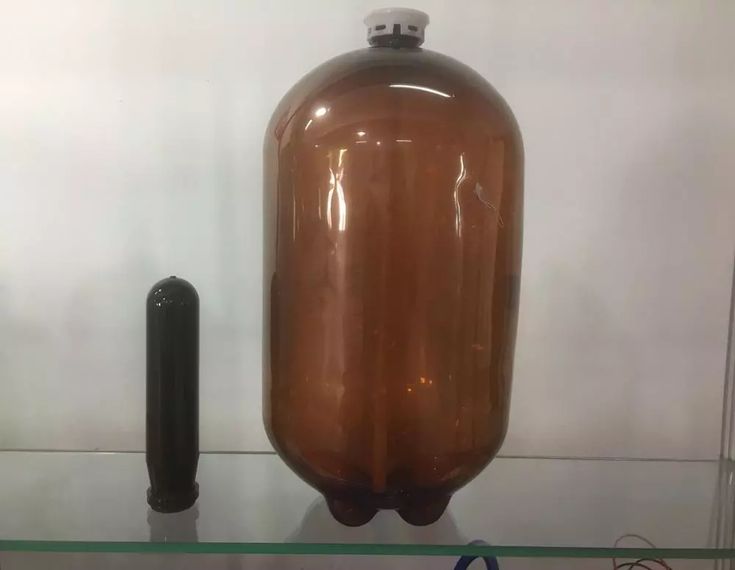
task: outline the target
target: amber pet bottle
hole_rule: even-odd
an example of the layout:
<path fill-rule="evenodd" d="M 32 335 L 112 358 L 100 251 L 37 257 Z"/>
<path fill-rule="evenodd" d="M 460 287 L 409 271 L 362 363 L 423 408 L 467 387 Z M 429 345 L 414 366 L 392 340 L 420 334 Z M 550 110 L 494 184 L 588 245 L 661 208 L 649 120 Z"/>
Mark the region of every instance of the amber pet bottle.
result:
<path fill-rule="evenodd" d="M 374 12 L 366 20 L 370 47 L 341 55 L 318 67 L 295 85 L 278 106 L 266 131 L 264 150 L 265 235 L 264 288 L 264 422 L 272 444 L 287 464 L 301 477 L 324 494 L 333 515 L 344 524 L 357 525 L 368 522 L 378 509 L 396 509 L 406 521 L 417 525 L 433 523 L 445 509 L 452 494 L 478 474 L 498 452 L 507 429 L 521 266 L 523 153 L 520 133 L 510 108 L 488 82 L 470 68 L 446 56 L 420 48 L 429 17 L 414 10 L 391 9 Z"/>

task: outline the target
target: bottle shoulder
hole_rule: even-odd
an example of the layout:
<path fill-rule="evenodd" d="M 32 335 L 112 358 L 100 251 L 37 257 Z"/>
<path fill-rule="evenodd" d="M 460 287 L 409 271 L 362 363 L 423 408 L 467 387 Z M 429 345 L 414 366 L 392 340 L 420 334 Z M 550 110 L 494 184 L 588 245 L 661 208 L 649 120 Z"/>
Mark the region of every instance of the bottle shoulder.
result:
<path fill-rule="evenodd" d="M 359 117 L 395 114 L 406 120 L 425 120 L 435 113 L 456 118 L 457 124 L 482 125 L 521 141 L 515 118 L 509 106 L 488 81 L 471 68 L 448 56 L 425 49 L 400 49 L 372 47 L 345 53 L 323 63 L 305 76 L 283 97 L 271 119 L 266 136 L 281 140 L 284 134 L 294 130 L 301 132 L 311 127 L 316 130 L 319 119 L 339 115 L 343 122 L 347 116 L 355 117 L 359 123 Z"/>

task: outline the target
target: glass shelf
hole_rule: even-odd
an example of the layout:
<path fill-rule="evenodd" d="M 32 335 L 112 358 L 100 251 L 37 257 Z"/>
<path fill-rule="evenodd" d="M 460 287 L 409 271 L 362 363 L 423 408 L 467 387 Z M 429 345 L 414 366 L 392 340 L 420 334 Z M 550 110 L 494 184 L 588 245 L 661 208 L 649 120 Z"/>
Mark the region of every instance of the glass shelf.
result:
<path fill-rule="evenodd" d="M 275 455 L 268 453 L 202 454 L 198 473 L 201 495 L 197 505 L 184 513 L 166 516 L 152 512 L 145 502 L 147 475 L 143 453 L 28 452 L 0 451 L 0 550 L 74 552 L 155 552 L 296 554 L 477 555 L 553 557 L 607 557 L 734 558 L 732 462 L 523 458 L 497 458 L 480 476 L 455 495 L 447 512 L 436 524 L 421 528 L 408 526 L 394 512 L 381 512 L 364 527 L 346 528 L 333 520 L 319 494 L 295 476 Z M 615 544 L 621 535 L 639 534 L 657 546 L 653 549 L 632 537 Z M 480 539 L 489 546 L 467 544 Z"/>

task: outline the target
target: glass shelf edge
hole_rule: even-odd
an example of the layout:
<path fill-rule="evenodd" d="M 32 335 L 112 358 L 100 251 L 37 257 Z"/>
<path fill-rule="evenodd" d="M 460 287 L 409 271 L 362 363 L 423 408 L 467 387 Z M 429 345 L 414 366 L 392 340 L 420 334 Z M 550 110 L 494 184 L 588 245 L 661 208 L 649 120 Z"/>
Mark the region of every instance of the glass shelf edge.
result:
<path fill-rule="evenodd" d="M 636 548 L 590 547 L 522 546 L 458 545 L 311 543 L 205 543 L 97 542 L 0 540 L 0 552 L 25 552 L 139 554 L 247 554 L 270 555 L 359 555 L 392 556 L 489 556 L 519 558 L 647 558 L 655 557 L 670 559 L 735 559 L 735 549 L 699 548 Z"/>

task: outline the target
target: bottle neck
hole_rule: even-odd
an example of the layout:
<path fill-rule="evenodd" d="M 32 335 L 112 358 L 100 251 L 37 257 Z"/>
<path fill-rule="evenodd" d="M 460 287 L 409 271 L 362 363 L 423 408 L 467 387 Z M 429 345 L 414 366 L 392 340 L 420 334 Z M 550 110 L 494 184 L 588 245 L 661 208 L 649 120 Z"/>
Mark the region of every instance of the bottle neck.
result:
<path fill-rule="evenodd" d="M 368 41 L 371 47 L 388 47 L 397 49 L 402 48 L 417 48 L 421 43 L 421 39 L 415 36 L 405 35 L 400 33 L 400 26 L 396 24 L 392 34 L 379 35 L 370 37 Z"/>

